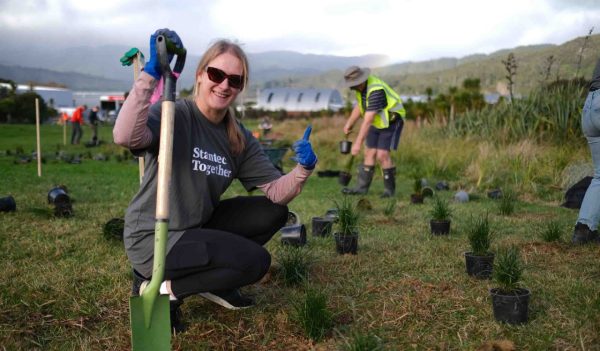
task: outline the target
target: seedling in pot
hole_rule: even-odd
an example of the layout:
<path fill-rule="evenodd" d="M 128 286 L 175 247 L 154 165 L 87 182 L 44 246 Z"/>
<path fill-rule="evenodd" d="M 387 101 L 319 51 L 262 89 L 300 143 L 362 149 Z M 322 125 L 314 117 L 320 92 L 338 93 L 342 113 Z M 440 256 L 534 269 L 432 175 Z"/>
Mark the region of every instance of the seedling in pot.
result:
<path fill-rule="evenodd" d="M 336 204 L 338 211 L 338 220 L 336 224 L 336 231 L 334 235 L 336 242 L 336 248 L 338 253 L 342 254 L 349 253 L 356 254 L 357 250 L 359 233 L 358 229 L 359 215 L 357 205 L 352 202 L 348 196 L 344 196 L 341 202 Z"/>
<path fill-rule="evenodd" d="M 492 298 L 494 316 L 497 321 L 513 324 L 522 324 L 528 322 L 528 307 L 530 291 L 521 287 L 521 279 L 523 271 L 523 265 L 520 257 L 519 250 L 515 247 L 510 247 L 499 251 L 497 259 L 494 268 L 493 277 L 498 286 L 490 290 L 490 294 Z"/>
<path fill-rule="evenodd" d="M 431 229 L 431 234 L 448 234 L 450 230 L 452 211 L 447 201 L 438 196 L 434 197 L 434 201 L 429 213 L 431 217 L 430 223 Z"/>
<path fill-rule="evenodd" d="M 466 270 L 469 275 L 479 279 L 490 279 L 493 271 L 494 254 L 489 251 L 491 242 L 491 234 L 490 225 L 487 213 L 486 215 L 478 218 L 472 219 L 468 233 L 468 239 L 471 247 L 471 251 L 465 253 Z"/>
<path fill-rule="evenodd" d="M 411 194 L 411 203 L 415 204 L 419 204 L 423 203 L 423 199 L 422 190 L 423 187 L 421 178 L 419 177 L 415 177 L 413 184 L 413 194 Z"/>
<path fill-rule="evenodd" d="M 294 313 L 293 318 L 300 326 L 308 337 L 314 341 L 317 342 L 324 338 L 330 331 L 333 326 L 333 318 L 332 314 L 327 307 L 327 296 L 323 292 L 312 289 L 308 289 L 303 300 L 298 302 L 294 306 Z"/>

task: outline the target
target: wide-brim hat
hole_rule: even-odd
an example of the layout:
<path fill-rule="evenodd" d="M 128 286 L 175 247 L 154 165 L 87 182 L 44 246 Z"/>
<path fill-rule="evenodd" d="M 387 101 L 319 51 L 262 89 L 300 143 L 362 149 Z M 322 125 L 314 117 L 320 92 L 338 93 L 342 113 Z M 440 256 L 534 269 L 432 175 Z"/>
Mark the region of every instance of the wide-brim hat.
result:
<path fill-rule="evenodd" d="M 366 68 L 361 68 L 357 66 L 352 66 L 345 70 L 344 77 L 343 87 L 347 88 L 357 86 L 367 81 L 370 73 L 370 69 L 365 67 Z"/>

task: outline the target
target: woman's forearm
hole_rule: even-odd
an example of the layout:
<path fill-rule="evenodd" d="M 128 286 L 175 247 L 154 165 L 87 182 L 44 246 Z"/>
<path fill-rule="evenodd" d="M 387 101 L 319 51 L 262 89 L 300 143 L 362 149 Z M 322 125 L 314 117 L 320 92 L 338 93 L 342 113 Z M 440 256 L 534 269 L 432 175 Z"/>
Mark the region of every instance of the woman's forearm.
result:
<path fill-rule="evenodd" d="M 258 186 L 272 202 L 283 205 L 287 204 L 300 193 L 304 184 L 313 171 L 311 170 L 306 170 L 305 168 L 298 164 L 292 171 L 274 181 L 264 185 Z"/>
<path fill-rule="evenodd" d="M 132 149 L 142 149 L 150 145 L 152 138 L 152 134 L 150 130 L 146 125 L 148 118 L 151 97 L 157 82 L 153 77 L 146 73 L 142 72 L 132 88 L 119 113 L 113 129 L 113 139 L 116 144 Z"/>

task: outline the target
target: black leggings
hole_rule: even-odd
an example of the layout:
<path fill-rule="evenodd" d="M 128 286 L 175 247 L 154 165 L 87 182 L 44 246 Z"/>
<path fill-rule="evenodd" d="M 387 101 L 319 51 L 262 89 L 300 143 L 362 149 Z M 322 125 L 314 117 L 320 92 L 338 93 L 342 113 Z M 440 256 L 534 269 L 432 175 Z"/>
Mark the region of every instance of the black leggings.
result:
<path fill-rule="evenodd" d="M 234 289 L 257 282 L 267 273 L 271 262 L 271 256 L 263 246 L 286 223 L 288 212 L 287 206 L 275 204 L 263 196 L 254 196 L 250 197 L 238 197 L 221 201 L 215 210 L 211 219 L 203 227 L 187 230 L 166 256 L 165 273 L 165 280 L 171 280 L 171 290 L 176 297 L 181 298 L 202 292 Z"/>

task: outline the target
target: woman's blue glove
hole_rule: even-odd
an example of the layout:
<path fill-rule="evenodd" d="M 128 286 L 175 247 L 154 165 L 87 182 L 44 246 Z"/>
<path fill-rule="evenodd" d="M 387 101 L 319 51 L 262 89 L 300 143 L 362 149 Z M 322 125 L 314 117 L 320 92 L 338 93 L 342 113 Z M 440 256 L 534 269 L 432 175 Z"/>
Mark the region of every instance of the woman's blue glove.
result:
<path fill-rule="evenodd" d="M 162 75 L 162 71 L 161 69 L 157 51 L 156 46 L 156 39 L 159 35 L 163 35 L 172 43 L 178 48 L 184 48 L 181 40 L 175 31 L 172 31 L 167 28 L 156 30 L 156 32 L 150 36 L 150 58 L 144 67 L 144 71 L 152 76 L 156 79 L 159 80 Z M 170 63 L 174 55 L 169 53 L 168 57 L 169 63 Z"/>
<path fill-rule="evenodd" d="M 304 167 L 305 169 L 310 170 L 314 169 L 316 164 L 318 160 L 315 154 L 312 149 L 309 139 L 312 130 L 312 126 L 308 126 L 304 134 L 303 138 L 295 142 L 292 146 L 293 149 L 296 154 L 292 159 L 294 160 Z"/>

